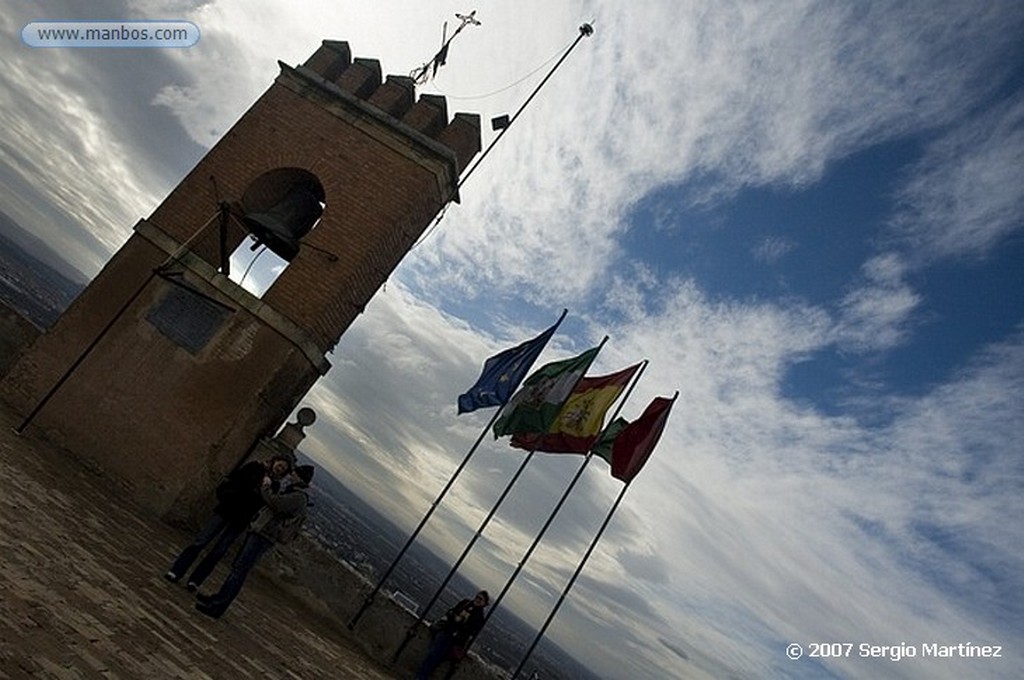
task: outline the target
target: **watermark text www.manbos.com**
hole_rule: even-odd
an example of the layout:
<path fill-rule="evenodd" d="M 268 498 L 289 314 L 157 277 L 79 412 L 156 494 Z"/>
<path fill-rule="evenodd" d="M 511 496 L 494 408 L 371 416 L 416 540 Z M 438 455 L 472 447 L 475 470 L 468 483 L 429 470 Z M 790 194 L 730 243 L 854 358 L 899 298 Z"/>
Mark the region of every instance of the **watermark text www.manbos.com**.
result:
<path fill-rule="evenodd" d="M 970 642 L 907 644 L 909 643 L 888 644 L 833 642 L 812 642 L 805 645 L 791 643 L 786 648 L 786 656 L 794 661 L 805 657 L 815 659 L 839 659 L 848 658 L 881 659 L 893 662 L 922 658 L 933 659 L 975 659 L 982 660 L 1003 658 L 1003 646 Z"/>
<path fill-rule="evenodd" d="M 200 40 L 200 31 L 196 25 L 187 21 L 169 20 L 165 21 L 37 21 L 26 24 L 21 33 L 23 42 L 30 47 L 47 48 L 185 48 L 194 46 Z"/>

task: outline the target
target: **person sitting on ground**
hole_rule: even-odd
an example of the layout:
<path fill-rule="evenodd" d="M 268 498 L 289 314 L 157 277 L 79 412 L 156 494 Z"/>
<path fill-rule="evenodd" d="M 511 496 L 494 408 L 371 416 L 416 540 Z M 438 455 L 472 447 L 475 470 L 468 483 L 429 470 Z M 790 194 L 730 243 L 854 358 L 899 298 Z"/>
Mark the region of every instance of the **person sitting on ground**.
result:
<path fill-rule="evenodd" d="M 485 591 L 480 591 L 471 599 L 463 599 L 453 607 L 440 619 L 431 626 L 433 635 L 428 652 L 417 673 L 416 680 L 428 680 L 437 667 L 446 660 L 456 663 L 465 656 L 465 648 L 481 629 L 485 620 L 484 608 L 489 604 L 489 594 Z"/>
<path fill-rule="evenodd" d="M 312 465 L 300 465 L 287 478 L 287 484 L 278 494 L 273 491 L 270 478 L 265 476 L 261 489 L 262 498 L 265 504 L 250 524 L 246 539 L 234 561 L 231 572 L 217 593 L 211 595 L 201 594 L 197 595 L 196 609 L 202 613 L 213 618 L 221 617 L 239 593 L 249 573 L 263 555 L 277 543 L 286 543 L 294 538 L 305 519 L 309 502 L 307 491 L 315 470 Z"/>
<path fill-rule="evenodd" d="M 231 472 L 218 486 L 216 491 L 218 502 L 211 517 L 192 541 L 178 556 L 164 577 L 175 584 L 184 576 L 205 547 L 217 539 L 215 543 L 187 580 L 187 588 L 191 593 L 197 590 L 234 543 L 244 532 L 253 518 L 263 505 L 260 487 L 264 478 L 270 476 L 272 486 L 291 470 L 291 461 L 283 456 L 275 456 L 266 462 L 250 461 Z"/>

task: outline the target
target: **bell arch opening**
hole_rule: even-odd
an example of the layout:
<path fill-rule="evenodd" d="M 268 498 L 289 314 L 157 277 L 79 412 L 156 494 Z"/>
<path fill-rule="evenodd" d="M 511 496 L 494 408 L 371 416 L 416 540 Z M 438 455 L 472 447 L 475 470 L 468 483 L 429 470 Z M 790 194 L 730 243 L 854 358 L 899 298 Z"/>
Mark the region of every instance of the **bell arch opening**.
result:
<path fill-rule="evenodd" d="M 231 280 L 259 298 L 265 293 L 299 252 L 302 238 L 318 225 L 325 207 L 325 189 L 315 174 L 299 168 L 278 168 L 267 172 L 253 180 L 244 191 L 240 201 L 243 215 L 241 221 L 249 235 L 231 255 Z"/>

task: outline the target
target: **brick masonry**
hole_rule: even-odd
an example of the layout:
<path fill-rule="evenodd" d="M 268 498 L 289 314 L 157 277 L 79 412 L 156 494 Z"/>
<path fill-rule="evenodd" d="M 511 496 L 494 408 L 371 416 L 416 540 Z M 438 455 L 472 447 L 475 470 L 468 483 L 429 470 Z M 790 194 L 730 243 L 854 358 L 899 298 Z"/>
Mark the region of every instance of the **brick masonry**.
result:
<path fill-rule="evenodd" d="M 169 519 L 195 519 L 215 481 L 244 458 L 259 438 L 273 434 L 329 365 L 326 356 L 455 191 L 459 174 L 480 150 L 480 117 L 459 112 L 449 121 L 445 98 L 427 95 L 417 98 L 407 77 L 382 77 L 379 61 L 352 57 L 346 43 L 327 40 L 302 67 L 282 66 L 278 78 L 135 232 L 57 323 L 18 359 L 0 385 L 0 398 L 25 417 L 43 403 L 30 424 L 56 443 L 95 463 L 149 508 Z M 233 206 L 226 235 L 229 252 L 247 237 L 240 218 L 251 210 L 263 211 L 285 192 L 296 177 L 321 189 L 326 204 L 319 224 L 302 238 L 299 252 L 259 300 L 217 272 L 219 235 L 217 209 L 221 200 Z M 177 318 L 155 322 L 175 294 L 189 297 Z M 181 341 L 201 325 L 210 338 L 193 346 Z"/>

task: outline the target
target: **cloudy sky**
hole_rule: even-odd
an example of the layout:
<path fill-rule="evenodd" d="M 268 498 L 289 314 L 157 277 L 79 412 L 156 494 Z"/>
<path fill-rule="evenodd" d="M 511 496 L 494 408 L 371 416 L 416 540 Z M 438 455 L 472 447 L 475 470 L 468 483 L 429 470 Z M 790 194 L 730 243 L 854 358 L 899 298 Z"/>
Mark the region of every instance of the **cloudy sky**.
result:
<path fill-rule="evenodd" d="M 437 81 L 419 90 L 449 96 L 449 111 L 480 112 L 489 144 L 491 116 L 515 112 L 585 20 L 595 27 L 462 189 L 462 200 L 406 259 L 329 357 L 334 367 L 305 401 L 320 413 L 304 449 L 393 519 L 411 530 L 492 412 L 456 416 L 455 397 L 472 384 L 486 356 L 539 333 L 566 307 L 571 312 L 540 362 L 566 357 L 610 337 L 592 372 L 608 373 L 647 357 L 651 365 L 621 413 L 635 418 L 653 396 L 681 392 L 661 444 L 640 476 L 548 634 L 605 678 L 624 680 L 673 677 L 1010 678 L 1024 665 L 1024 467 L 1019 448 L 1024 440 L 1024 5 L 1018 2 L 586 1 L 492 0 L 475 6 L 483 23 L 460 34 Z M 475 7 L 450 1 L 53 1 L 8 3 L 0 21 L 0 207 L 91 277 L 178 181 L 276 77 L 278 60 L 299 65 L 325 38 L 349 41 L 354 55 L 379 58 L 386 73 L 405 74 L 433 55 L 443 22 Z M 595 460 L 505 603 L 533 625 L 540 624 L 621 487 Z M 464 566 L 465 574 L 493 592 L 500 589 L 582 458 L 539 454 Z M 21 28 L 34 19 L 189 19 L 203 32 L 195 48 L 177 50 L 30 49 L 20 42 Z M 423 538 L 442 554 L 457 556 L 523 456 L 488 438 Z M 862 659 L 856 645 L 1002 644 L 1002 660 Z M 791 643 L 854 642 L 852 659 L 787 659 Z M 273 275 L 264 261 L 246 285 Z"/>

